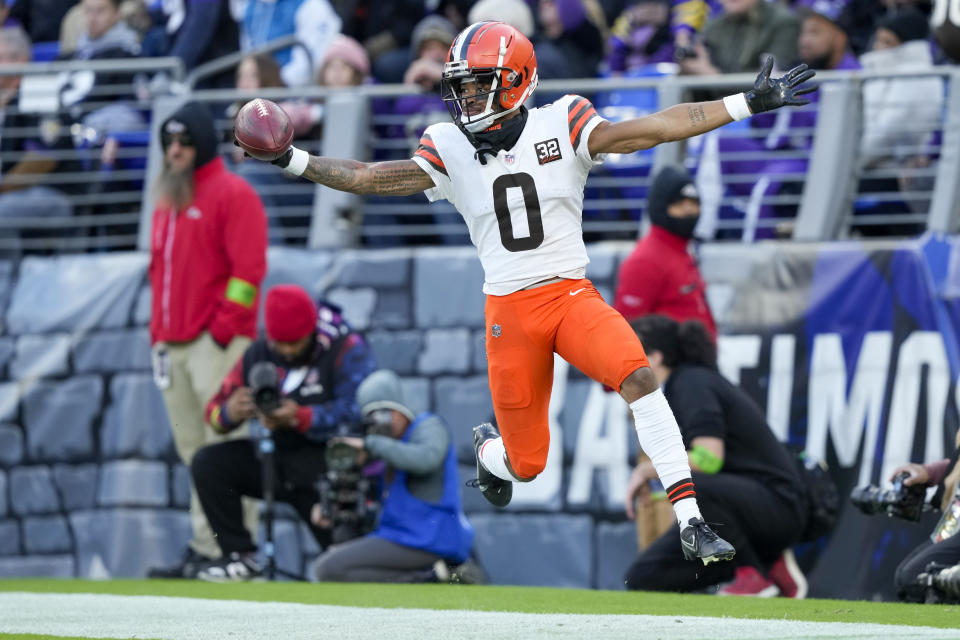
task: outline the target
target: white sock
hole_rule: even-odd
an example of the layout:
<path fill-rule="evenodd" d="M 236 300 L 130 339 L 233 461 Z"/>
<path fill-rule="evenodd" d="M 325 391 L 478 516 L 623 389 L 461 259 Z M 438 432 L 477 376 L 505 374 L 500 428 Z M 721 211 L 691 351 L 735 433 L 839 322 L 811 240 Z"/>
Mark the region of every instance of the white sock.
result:
<path fill-rule="evenodd" d="M 669 491 L 672 486 L 682 481 L 690 481 L 691 475 L 688 458 L 677 422 L 661 389 L 640 398 L 629 405 L 633 415 L 640 445 L 642 449 L 650 458 L 665 489 Z M 694 495 L 673 502 L 673 508 L 681 528 L 687 525 L 690 518 L 702 518 Z"/>
<path fill-rule="evenodd" d="M 513 481 L 517 480 L 509 470 L 507 466 L 505 449 L 502 438 L 496 438 L 487 441 L 480 447 L 480 459 L 485 468 L 494 475 L 504 480 Z"/>

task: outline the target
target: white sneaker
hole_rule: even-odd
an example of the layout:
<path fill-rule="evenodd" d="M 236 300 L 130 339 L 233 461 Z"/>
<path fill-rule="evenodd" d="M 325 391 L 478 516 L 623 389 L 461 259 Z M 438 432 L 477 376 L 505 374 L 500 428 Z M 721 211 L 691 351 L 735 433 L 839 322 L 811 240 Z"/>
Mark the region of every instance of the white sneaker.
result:
<path fill-rule="evenodd" d="M 212 562 L 198 572 L 197 576 L 199 579 L 211 582 L 236 582 L 259 581 L 264 580 L 262 571 L 252 555 L 233 552 L 227 557 L 223 557 Z"/>

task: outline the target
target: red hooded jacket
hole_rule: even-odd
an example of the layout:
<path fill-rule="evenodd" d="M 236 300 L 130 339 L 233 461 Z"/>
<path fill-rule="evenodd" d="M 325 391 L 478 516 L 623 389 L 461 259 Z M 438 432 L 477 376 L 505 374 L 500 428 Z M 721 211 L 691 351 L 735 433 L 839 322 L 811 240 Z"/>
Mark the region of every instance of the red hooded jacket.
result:
<path fill-rule="evenodd" d="M 169 208 L 156 208 L 153 214 L 149 276 L 152 289 L 152 311 L 150 327 L 152 341 L 185 342 L 193 340 L 205 330 L 209 331 L 216 342 L 225 347 L 237 334 L 255 338 L 260 285 L 266 270 L 267 224 L 262 202 L 252 187 L 240 177 L 227 171 L 222 159 L 217 157 L 195 170 L 195 194 L 193 203 L 184 210 L 174 211 Z"/>
<path fill-rule="evenodd" d="M 614 306 L 628 321 L 643 315 L 663 314 L 679 322 L 689 320 L 698 320 L 702 322 L 711 336 L 716 340 L 717 329 L 706 299 L 706 288 L 696 263 L 688 251 L 688 240 L 652 224 L 649 231 L 637 244 L 633 251 L 620 266 L 617 282 Z"/>

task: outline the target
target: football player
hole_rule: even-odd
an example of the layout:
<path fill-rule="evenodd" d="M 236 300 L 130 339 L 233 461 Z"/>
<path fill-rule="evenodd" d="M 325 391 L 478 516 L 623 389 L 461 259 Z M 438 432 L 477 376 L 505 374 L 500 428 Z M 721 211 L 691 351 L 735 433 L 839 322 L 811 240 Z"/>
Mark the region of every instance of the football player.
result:
<path fill-rule="evenodd" d="M 537 85 L 537 64 L 533 46 L 523 34 L 505 23 L 489 21 L 472 24 L 455 37 L 443 70 L 443 97 L 454 121 L 432 125 L 426 130 L 412 160 L 369 163 L 315 156 L 293 146 L 274 162 L 290 173 L 335 189 L 361 194 L 406 195 L 424 191 L 430 201 L 447 199 L 461 212 L 483 264 L 488 375 L 498 428 L 488 422 L 474 428 L 478 488 L 491 503 L 502 508 L 511 500 L 513 482 L 531 482 L 545 467 L 549 441 L 548 408 L 555 352 L 588 376 L 618 391 L 632 410 L 641 447 L 651 458 L 679 520 L 684 556 L 708 563 L 732 558 L 736 551 L 702 520 L 687 458 L 676 420 L 657 383 L 638 338 L 621 315 L 608 306 L 584 274 L 588 259 L 582 235 L 583 191 L 588 172 L 607 153 L 627 153 L 694 136 L 760 112 L 808 102 L 800 97 L 816 88 L 806 83 L 815 73 L 802 64 L 780 78 L 770 79 L 773 59 L 767 58 L 752 90 L 715 101 L 676 105 L 645 117 L 614 123 L 600 117 L 588 99 L 571 94 L 541 108 L 523 107 Z"/>

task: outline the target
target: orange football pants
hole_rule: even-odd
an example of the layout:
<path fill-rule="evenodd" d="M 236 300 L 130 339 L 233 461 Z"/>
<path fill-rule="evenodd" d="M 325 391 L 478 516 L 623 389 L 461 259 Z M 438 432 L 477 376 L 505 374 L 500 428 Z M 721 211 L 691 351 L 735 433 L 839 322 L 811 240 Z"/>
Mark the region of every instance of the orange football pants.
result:
<path fill-rule="evenodd" d="M 531 479 L 545 468 L 549 444 L 549 402 L 553 382 L 554 352 L 589 377 L 619 391 L 624 378 L 649 363 L 638 338 L 622 315 L 606 303 L 588 279 L 561 281 L 503 296 L 487 296 L 485 308 L 488 377 L 496 417 L 511 467 L 518 476 Z"/>

